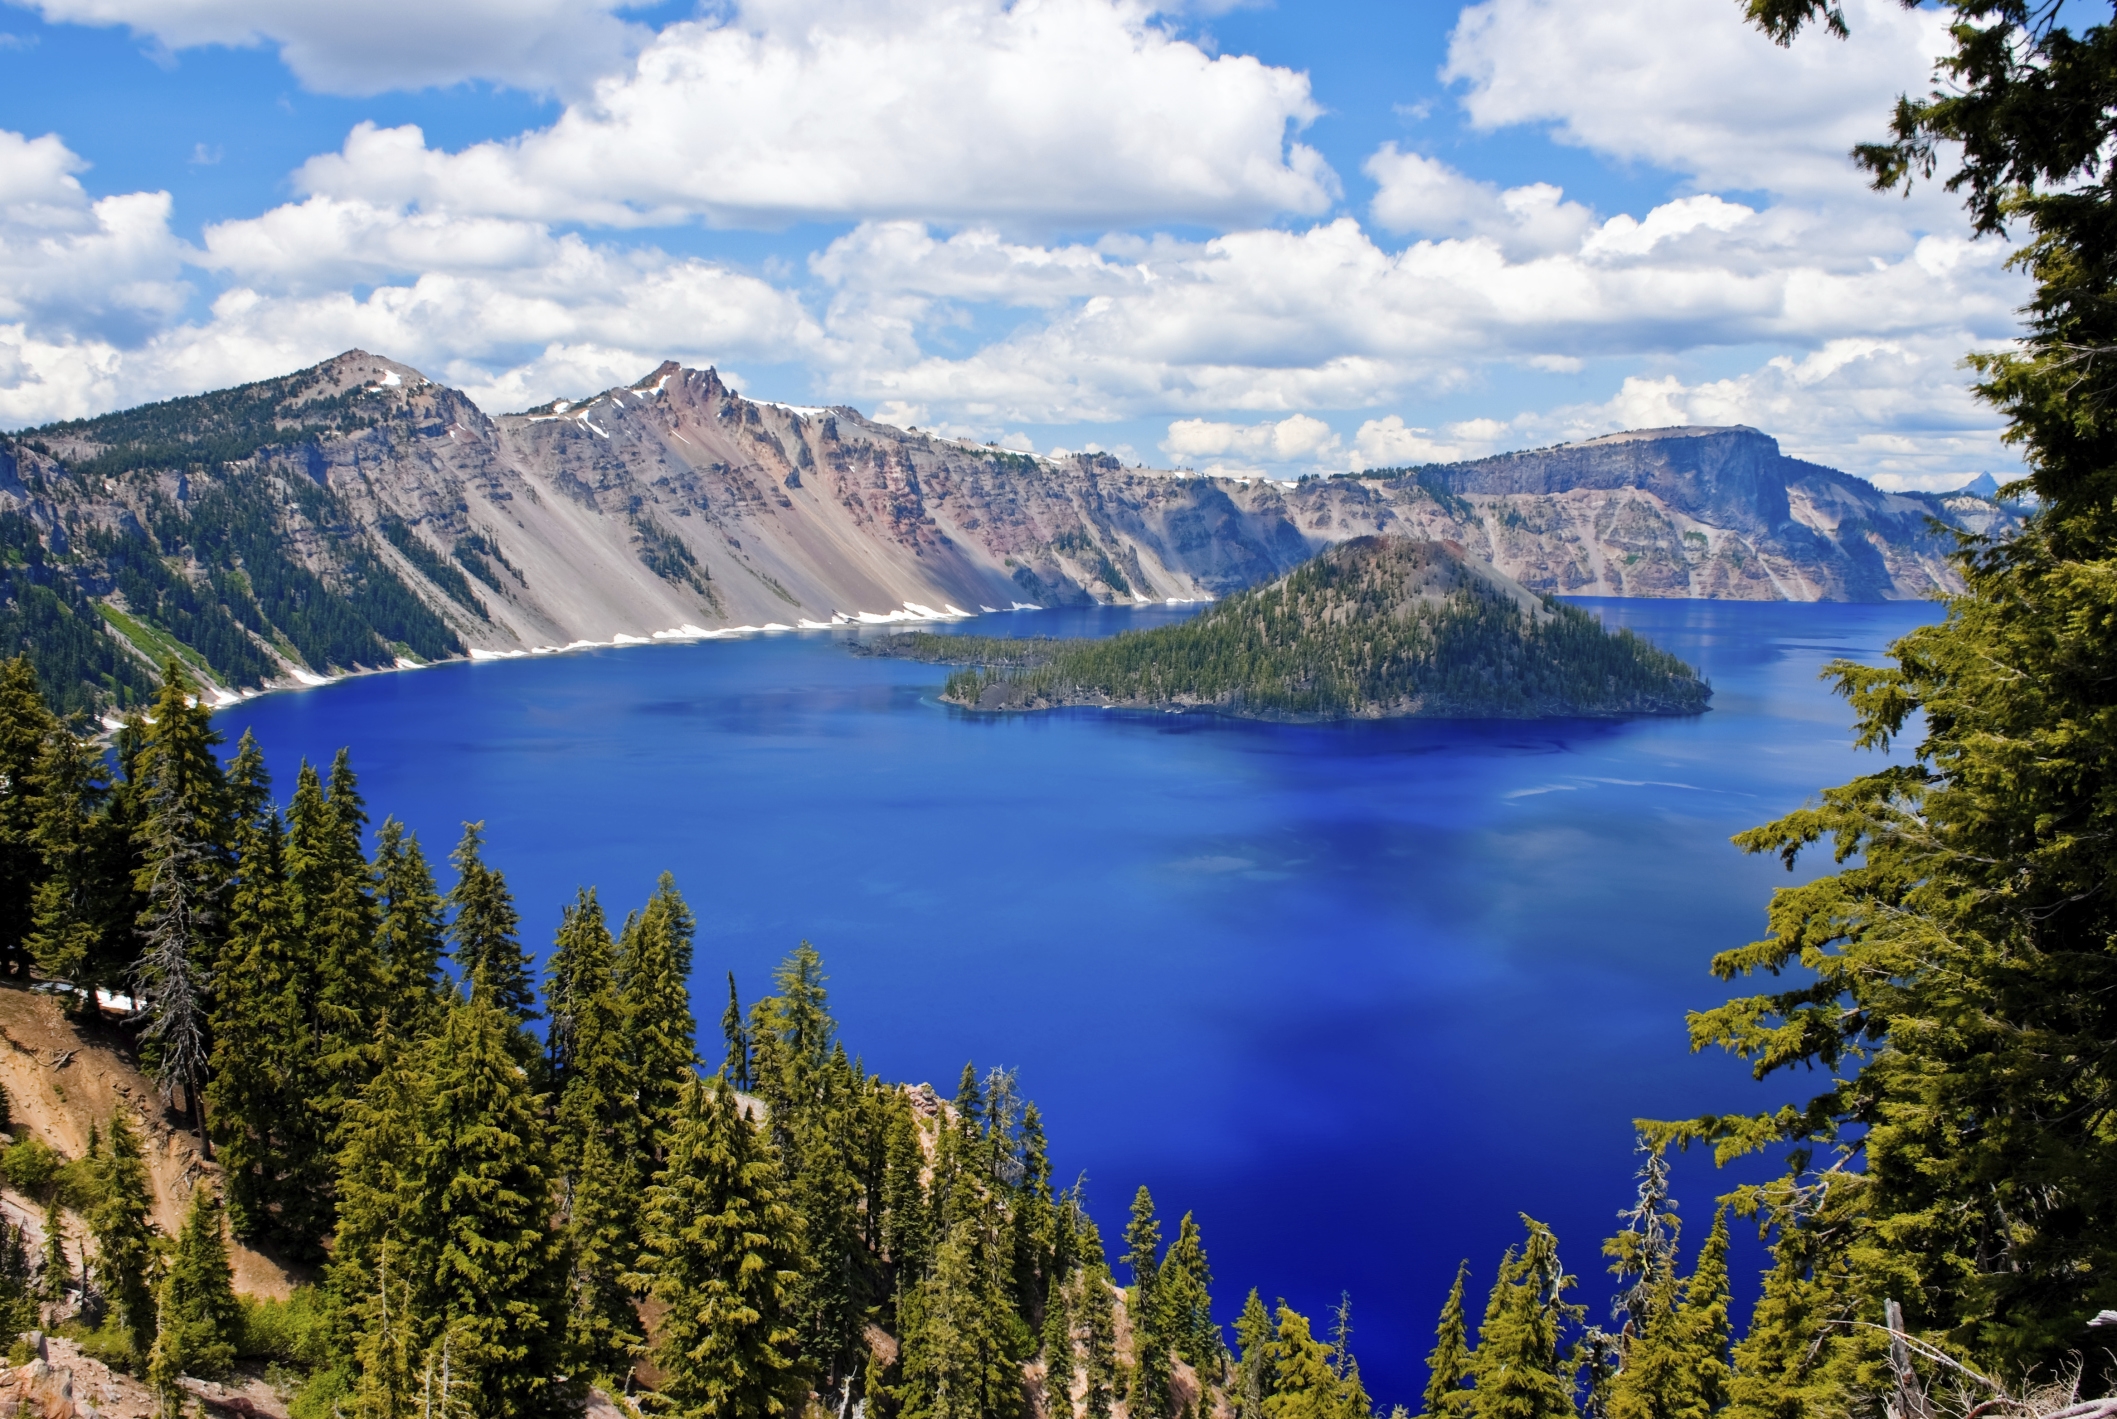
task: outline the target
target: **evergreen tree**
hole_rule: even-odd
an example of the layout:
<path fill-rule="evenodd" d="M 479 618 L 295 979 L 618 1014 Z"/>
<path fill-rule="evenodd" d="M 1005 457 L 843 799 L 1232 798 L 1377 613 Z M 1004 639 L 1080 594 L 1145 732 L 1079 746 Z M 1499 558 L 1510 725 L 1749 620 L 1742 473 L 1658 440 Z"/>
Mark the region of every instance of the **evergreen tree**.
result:
<path fill-rule="evenodd" d="M 569 1244 L 569 1348 L 581 1368 L 591 1374 L 623 1376 L 640 1338 L 625 1275 L 640 1256 L 639 1212 L 643 1185 L 638 1159 L 648 1128 L 637 1112 L 637 1087 L 627 1058 L 624 1013 L 614 979 L 614 946 L 595 892 L 585 889 L 564 913 L 548 972 L 552 1075 L 560 1089 L 555 1132 L 561 1178 L 561 1219 Z"/>
<path fill-rule="evenodd" d="M 25 654 L 0 662 L 0 974 L 24 974 L 32 963 L 28 942 L 36 929 L 36 895 L 48 868 L 37 836 L 41 812 L 36 778 L 46 744 L 58 731 L 57 723 L 44 703 L 31 660 Z"/>
<path fill-rule="evenodd" d="M 652 1294 L 668 1306 L 654 1354 L 664 1377 L 660 1402 L 681 1419 L 761 1419 L 800 1412 L 809 1384 L 795 1344 L 795 1318 L 788 1302 L 802 1266 L 796 1220 L 770 1147 L 741 1111 L 725 1079 L 687 1084 L 667 1139 L 667 1163 L 647 1196 L 643 1266 Z"/>
<path fill-rule="evenodd" d="M 146 1363 L 156 1336 L 154 1292 L 158 1278 L 161 1236 L 153 1224 L 151 1182 L 136 1134 L 121 1108 L 110 1120 L 107 1151 L 92 1150 L 89 1158 L 94 1196 L 85 1217 L 97 1250 L 96 1271 L 127 1331 L 137 1361 Z"/>
<path fill-rule="evenodd" d="M 28 1250 L 27 1222 L 16 1226 L 0 1220 L 0 1325 L 16 1335 L 37 1327 L 40 1313 L 39 1297 L 33 1282 Z"/>
<path fill-rule="evenodd" d="M 135 967 L 136 987 L 150 1022 L 141 1035 L 143 1054 L 166 1102 L 181 1089 L 192 1124 L 204 1138 L 203 1088 L 210 1052 L 207 996 L 222 926 L 222 898 L 229 871 L 226 785 L 213 749 L 221 740 L 177 660 L 169 659 L 140 758 L 145 817 L 135 836 L 143 857 L 135 882 L 147 903 L 138 921 L 143 950 Z"/>
<path fill-rule="evenodd" d="M 355 1402 L 364 1419 L 407 1419 L 413 1404 L 412 1370 L 417 1344 L 431 1326 L 418 1304 L 433 1301 L 414 1287 L 421 1265 L 433 1255 L 426 1219 L 411 1212 L 417 1201 L 411 1185 L 420 1146 L 419 1130 L 432 1084 L 418 1047 L 403 1040 L 387 1015 L 378 1024 L 373 1076 L 345 1113 L 338 1164 L 335 1244 L 327 1277 L 337 1309 L 353 1329 L 353 1357 L 357 1375 Z"/>
<path fill-rule="evenodd" d="M 1180 1221 L 1178 1233 L 1161 1262 L 1156 1283 L 1160 1308 L 1168 1327 L 1169 1341 L 1174 1352 L 1193 1367 L 1202 1384 L 1218 1384 L 1225 1358 L 1225 1342 L 1218 1325 L 1212 1320 L 1210 1288 L 1212 1278 L 1198 1225 L 1188 1211 Z"/>
<path fill-rule="evenodd" d="M 416 835 L 394 818 L 387 818 L 378 831 L 378 844 L 373 866 L 378 917 L 374 942 L 386 1008 L 397 1019 L 399 1030 L 420 1035 L 438 1026 L 444 1007 L 441 965 L 445 930 L 442 901 Z"/>
<path fill-rule="evenodd" d="M 696 1030 L 688 991 L 695 921 L 669 874 L 664 873 L 646 907 L 627 921 L 619 944 L 617 977 L 628 1033 L 627 1056 L 637 1081 L 641 1114 L 656 1122 L 672 1116 L 683 1091 L 697 1075 Z"/>
<path fill-rule="evenodd" d="M 1561 1346 L 1564 1327 L 1580 1318 L 1581 1308 L 1563 1302 L 1564 1293 L 1574 1282 L 1560 1268 L 1556 1240 L 1547 1227 L 1524 1216 L 1529 1237 L 1519 1254 L 1510 1249 L 1502 1263 L 1480 1327 L 1472 1364 L 1474 1391 L 1470 1412 L 1474 1419 L 1570 1419 L 1574 1414 L 1574 1373 Z"/>
<path fill-rule="evenodd" d="M 1044 1358 L 1044 1385 L 1047 1419 L 1071 1419 L 1073 1412 L 1073 1393 L 1075 1336 L 1066 1289 L 1061 1285 L 1052 1288 L 1045 1306 L 1041 1348 Z"/>
<path fill-rule="evenodd" d="M 89 991 L 116 983 L 131 958 L 132 920 L 129 883 L 113 883 L 111 866 L 130 858 L 127 843 L 110 844 L 111 822 L 106 812 L 111 789 L 104 758 L 92 745 L 62 728 L 48 735 L 31 784 L 38 810 L 33 835 L 45 869 L 33 895 L 33 923 L 27 946 L 38 968 L 53 978 L 69 981 Z"/>
<path fill-rule="evenodd" d="M 1253 1287 L 1235 1324 L 1239 1354 L 1231 1401 L 1237 1419 L 1264 1419 L 1266 1402 L 1275 1390 L 1272 1346 L 1275 1338 L 1274 1324 L 1257 1291 Z"/>
<path fill-rule="evenodd" d="M 1170 1413 L 1169 1389 L 1171 1332 L 1158 1283 L 1160 1232 L 1149 1190 L 1143 1184 L 1135 1195 L 1125 1238 L 1128 1250 L 1122 1259 L 1132 1272 L 1130 1313 L 1133 1334 L 1134 1368 L 1128 1390 L 1128 1415 L 1135 1419 L 1162 1419 Z"/>
<path fill-rule="evenodd" d="M 414 1309 L 422 1324 L 423 1351 L 438 1363 L 445 1355 L 472 1419 L 526 1419 L 558 1412 L 569 1400 L 556 1380 L 564 1359 L 565 1272 L 562 1239 L 550 1228 L 551 1158 L 540 1104 L 516 1055 L 518 1020 L 487 997 L 452 1005 L 442 1030 L 427 1045 L 429 1076 L 417 1151 L 405 1183 L 406 1211 L 419 1228 L 406 1263 L 415 1285 Z"/>
<path fill-rule="evenodd" d="M 1879 1393 L 1894 1387 L 1886 1366 L 1886 1351 L 1869 1330 L 1852 1324 L 1869 1300 L 1836 1238 L 1864 1223 L 1865 1187 L 1834 1185 L 1830 1177 L 1805 1186 L 1793 1178 L 1783 1178 L 1761 1188 L 1737 1190 L 1737 1208 L 1759 1216 L 1771 1238 L 1771 1262 L 1742 1341 L 1734 1347 L 1727 1419 L 1801 1419 L 1848 1410 L 1859 1393 Z"/>
<path fill-rule="evenodd" d="M 1460 1264 L 1436 1329 L 1436 1344 L 1427 1359 L 1429 1377 L 1424 1393 L 1423 1415 L 1428 1419 L 1459 1419 L 1468 1414 L 1473 1397 L 1466 1386 L 1474 1371 L 1467 1337 L 1464 1297 L 1468 1266 L 1467 1259 Z"/>
<path fill-rule="evenodd" d="M 1275 1339 L 1272 1346 L 1273 1392 L 1263 1401 L 1266 1419 L 1367 1419 L 1367 1404 L 1349 1376 L 1340 1376 L 1330 1348 L 1313 1337 L 1309 1321 L 1282 1301 L 1277 1308 Z"/>
<path fill-rule="evenodd" d="M 456 963 L 475 998 L 488 1001 L 519 1026 L 537 1017 L 531 968 L 518 941 L 519 916 L 502 874 L 484 864 L 481 854 L 483 822 L 465 824 L 462 838 L 451 857 L 459 878 L 446 898 L 455 915 L 449 928 Z"/>
<path fill-rule="evenodd" d="M 966 1209 L 941 1238 L 931 1271 L 916 1290 L 904 1311 L 902 1413 L 906 1419 L 1002 1419 L 1019 1413 L 1024 1398 L 1007 1323 L 1012 1318 L 991 1240 L 976 1209 Z"/>
<path fill-rule="evenodd" d="M 739 1001 L 733 970 L 728 972 L 729 999 L 722 1018 L 722 1028 L 727 1047 L 723 1072 L 731 1084 L 739 1090 L 747 1091 L 752 1088 L 749 1042 Z"/>
<path fill-rule="evenodd" d="M 1083 1319 L 1083 1367 L 1086 1379 L 1084 1406 L 1085 1419 L 1110 1419 L 1120 1377 L 1116 1337 L 1116 1290 L 1097 1244 L 1093 1262 L 1076 1273 L 1076 1307 Z"/>
<path fill-rule="evenodd" d="M 41 1295 L 42 1299 L 53 1302 L 62 1302 L 73 1283 L 73 1267 L 66 1250 L 67 1236 L 64 1214 L 55 1187 L 46 1201 L 43 1222 L 45 1241 Z"/>
<path fill-rule="evenodd" d="M 313 966 L 316 987 L 310 1002 L 318 1066 L 327 1084 L 321 1110 L 334 1121 L 365 1085 L 377 1013 L 385 1001 L 376 938 L 378 913 L 373 894 L 373 873 L 361 847 L 367 818 L 345 750 L 335 757 L 327 796 L 315 769 L 304 761 L 289 810 L 286 866 L 290 905 Z"/>
<path fill-rule="evenodd" d="M 160 1291 L 157 1312 L 158 1329 L 149 1366 L 149 1382 L 168 1399 L 174 1397 L 179 1374 L 208 1379 L 224 1378 L 233 1365 L 243 1317 L 234 1293 L 219 1199 L 208 1186 L 195 1189 L 189 1211 L 180 1231 Z"/>

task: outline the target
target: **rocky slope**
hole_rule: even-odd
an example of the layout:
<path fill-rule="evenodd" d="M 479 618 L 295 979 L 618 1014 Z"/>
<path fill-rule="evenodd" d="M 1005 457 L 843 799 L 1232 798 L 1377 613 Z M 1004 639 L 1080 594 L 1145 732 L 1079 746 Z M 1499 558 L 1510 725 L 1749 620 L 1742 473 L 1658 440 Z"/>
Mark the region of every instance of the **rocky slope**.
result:
<path fill-rule="evenodd" d="M 0 438 L 0 635 L 37 650 L 41 669 L 80 703 L 137 698 L 151 662 L 175 652 L 216 685 L 239 689 L 400 663 L 769 626 L 819 626 L 1071 601 L 1215 597 L 1275 577 L 1332 543 L 1371 533 L 1456 541 L 1537 592 L 1810 600 L 1915 597 L 1954 585 L 1926 516 L 2004 533 L 2012 516 L 1983 497 L 1905 497 L 1779 454 L 1773 440 L 1751 429 L 1661 430 L 1459 465 L 1284 483 L 1128 469 L 1103 454 L 1048 460 L 876 424 L 848 408 L 806 409 L 742 399 L 714 373 L 666 364 L 632 386 L 496 418 L 402 364 L 357 351 L 282 379 Z"/>

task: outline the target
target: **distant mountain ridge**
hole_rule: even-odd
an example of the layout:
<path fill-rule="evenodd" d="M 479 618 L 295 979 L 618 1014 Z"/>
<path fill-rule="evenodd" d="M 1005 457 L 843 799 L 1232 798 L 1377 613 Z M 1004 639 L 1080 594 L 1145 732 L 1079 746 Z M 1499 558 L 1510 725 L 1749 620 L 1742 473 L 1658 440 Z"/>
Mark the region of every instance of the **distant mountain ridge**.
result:
<path fill-rule="evenodd" d="M 914 619 L 1018 604 L 1214 598 L 1282 575 L 1324 547 L 1372 533 L 1455 543 L 1537 592 L 1770 599 L 1896 599 L 1955 589 L 1948 540 L 1925 520 L 2005 536 L 2015 515 L 1984 497 L 1886 494 L 1847 474 L 1785 457 L 1752 428 L 1654 430 L 1452 465 L 1282 482 L 1126 468 L 1104 453 L 1045 459 L 879 424 L 846 407 L 806 408 L 744 399 L 715 372 L 666 363 L 632 385 L 497 418 L 408 366 L 355 350 L 291 376 L 0 437 L 0 648 L 31 648 L 47 683 L 74 706 L 138 699 L 164 655 L 179 654 L 210 684 L 235 691 L 405 663 L 764 627 Z"/>

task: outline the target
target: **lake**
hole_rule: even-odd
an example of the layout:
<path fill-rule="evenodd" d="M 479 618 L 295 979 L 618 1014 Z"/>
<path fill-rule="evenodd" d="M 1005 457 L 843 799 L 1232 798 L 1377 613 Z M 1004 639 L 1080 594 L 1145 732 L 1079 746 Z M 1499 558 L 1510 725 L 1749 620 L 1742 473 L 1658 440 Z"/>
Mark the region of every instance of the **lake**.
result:
<path fill-rule="evenodd" d="M 1044 1113 L 1061 1182 L 1081 1173 L 1112 1258 L 1133 1190 L 1150 1185 L 1172 1237 L 1177 1216 L 1196 1211 L 1216 1276 L 1216 1309 L 1230 1321 L 1252 1285 L 1322 1319 L 1344 1289 L 1353 1295 L 1354 1348 L 1375 1399 L 1417 1407 L 1435 1316 L 1459 1258 L 1469 1257 L 1480 1298 L 1525 1211 L 1553 1225 L 1595 1320 L 1608 1306 L 1599 1243 L 1632 1193 L 1632 1118 L 1763 1107 L 1783 1096 L 1728 1058 L 1688 1054 L 1682 1016 L 1727 994 L 1705 971 L 1710 954 L 1761 935 L 1765 901 L 1786 872 L 1738 853 L 1727 838 L 1880 761 L 1850 750 L 1847 709 L 1816 677 L 1830 658 L 1871 658 L 1938 607 L 1585 600 L 1580 604 L 1699 665 L 1716 688 L 1713 712 L 1684 720 L 1406 723 L 1296 728 L 1090 709 L 992 718 L 937 704 L 940 668 L 853 655 L 826 633 L 619 649 L 368 677 L 254 700 L 215 717 L 230 740 L 253 729 L 286 795 L 298 763 L 348 746 L 372 812 L 408 822 L 441 870 L 465 820 L 480 820 L 540 951 L 578 885 L 596 885 L 617 918 L 671 870 L 700 918 L 693 997 L 711 1063 L 730 969 L 748 1004 L 798 939 L 819 946 L 846 1045 L 883 1075 L 951 1091 L 965 1061 L 1012 1067 Z M 1101 634 L 1182 614 L 1158 608 L 987 615 L 963 628 L 993 634 Z M 1677 1170 L 1695 1245 L 1724 1176 L 1689 1158 Z M 1735 1258 L 1753 1289 L 1756 1250 Z"/>

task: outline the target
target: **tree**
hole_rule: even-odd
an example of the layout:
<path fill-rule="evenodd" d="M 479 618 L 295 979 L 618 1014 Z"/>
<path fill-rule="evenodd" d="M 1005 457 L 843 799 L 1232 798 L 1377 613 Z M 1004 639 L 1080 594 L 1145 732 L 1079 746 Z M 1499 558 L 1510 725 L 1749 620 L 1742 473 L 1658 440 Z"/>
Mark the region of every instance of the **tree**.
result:
<path fill-rule="evenodd" d="M 1364 1395 L 1357 1393 L 1357 1383 L 1339 1373 L 1330 1348 L 1313 1338 L 1309 1320 L 1281 1301 L 1277 1309 L 1275 1335 L 1271 1349 L 1274 1380 L 1272 1391 L 1263 1403 L 1266 1419 L 1365 1419 L 1368 1409 Z"/>
<path fill-rule="evenodd" d="M 727 1078 L 735 1088 L 746 1091 L 751 1088 L 749 1042 L 739 1001 L 733 970 L 728 972 L 729 999 L 721 1021 L 727 1050 L 723 1069 Z"/>
<path fill-rule="evenodd" d="M 162 1238 L 153 1224 L 151 1182 L 136 1134 L 121 1108 L 110 1117 L 107 1150 L 92 1149 L 89 1162 L 94 1196 L 85 1217 L 97 1250 L 96 1271 L 100 1282 L 116 1305 L 120 1322 L 127 1330 L 135 1357 L 143 1364 L 148 1360 L 156 1336 L 155 1295 Z"/>
<path fill-rule="evenodd" d="M 1143 1184 L 1135 1195 L 1125 1237 L 1127 1252 L 1121 1260 L 1133 1271 L 1130 1310 L 1134 1341 L 1134 1372 L 1128 1391 L 1128 1414 L 1135 1419 L 1161 1419 L 1169 1413 L 1170 1329 L 1161 1302 L 1158 1259 L 1160 1231 L 1150 1193 Z"/>
<path fill-rule="evenodd" d="M 1467 1339 L 1464 1296 L 1468 1267 L 1467 1258 L 1459 1266 L 1436 1328 L 1436 1343 L 1427 1360 L 1429 1374 L 1422 1412 L 1426 1419 L 1460 1419 L 1469 1412 L 1473 1394 L 1466 1386 L 1475 1371 Z"/>
<path fill-rule="evenodd" d="M 1212 1320 L 1210 1288 L 1212 1277 L 1199 1229 L 1191 1213 L 1185 1212 L 1177 1233 L 1160 1265 L 1156 1283 L 1161 1312 L 1167 1324 L 1169 1341 L 1175 1353 L 1192 1366 L 1203 1384 L 1217 1383 L 1225 1357 L 1225 1343 L 1218 1325 Z"/>
<path fill-rule="evenodd" d="M 446 927 L 441 899 L 417 837 L 392 816 L 380 826 L 374 868 L 378 917 L 374 940 L 387 1010 L 396 1017 L 399 1029 L 418 1034 L 437 1026 L 444 1010 L 441 967 Z"/>
<path fill-rule="evenodd" d="M 519 1026 L 537 1017 L 531 969 L 518 941 L 519 916 L 502 875 L 485 864 L 481 857 L 483 822 L 465 824 L 462 838 L 451 857 L 459 879 L 446 898 L 455 915 L 448 931 L 454 943 L 455 960 L 475 998 L 487 1000 Z"/>
<path fill-rule="evenodd" d="M 1630 1338 L 1622 1364 L 1610 1386 L 1607 1412 L 1611 1419 L 1707 1419 L 1725 1405 L 1728 1387 L 1727 1250 L 1726 1214 L 1718 1214 L 1693 1276 L 1679 1285 L 1672 1274 L 1655 1306 L 1644 1311 L 1644 1322 Z"/>
<path fill-rule="evenodd" d="M 680 1419 L 759 1419 L 800 1412 L 809 1386 L 796 1345 L 790 1293 L 803 1265 L 795 1219 L 770 1148 L 743 1113 L 724 1078 L 687 1084 L 668 1136 L 666 1165 L 649 1192 L 645 1216 L 644 1282 L 668 1307 L 654 1356 L 665 1377 L 660 1401 Z"/>
<path fill-rule="evenodd" d="M 219 1198 L 208 1186 L 197 1187 L 162 1283 L 157 1309 L 158 1330 L 149 1367 L 149 1380 L 168 1400 L 174 1396 L 179 1374 L 216 1380 L 225 1376 L 233 1365 L 243 1317 L 234 1293 Z"/>
<path fill-rule="evenodd" d="M 225 783 L 212 747 L 222 742 L 177 660 L 169 659 L 140 758 L 145 820 L 136 835 L 143 857 L 135 882 L 147 901 L 138 923 L 143 948 L 134 973 L 149 1023 L 141 1035 L 143 1054 L 166 1102 L 182 1088 L 187 1114 L 203 1140 L 205 1120 L 201 1095 L 210 1053 L 207 997 L 222 921 L 222 897 L 228 875 Z"/>
<path fill-rule="evenodd" d="M 1562 1301 L 1575 1280 L 1560 1268 L 1556 1240 L 1547 1227 L 1524 1216 L 1529 1238 L 1519 1253 L 1511 1249 L 1503 1260 L 1480 1327 L 1472 1364 L 1474 1395 L 1469 1411 L 1474 1419 L 1570 1419 L 1575 1413 L 1573 1368 L 1561 1346 L 1564 1328 L 1580 1318 L 1581 1308 Z"/>
<path fill-rule="evenodd" d="M 1275 1333 L 1273 1322 L 1257 1291 L 1252 1287 L 1235 1327 L 1239 1352 L 1231 1399 L 1236 1419 L 1264 1419 L 1266 1401 L 1274 1391 L 1272 1349 Z"/>
<path fill-rule="evenodd" d="M 2070 7 L 1949 0 L 1954 20 L 1931 94 L 1898 100 L 1888 138 L 1854 153 L 1882 189 L 1932 177 L 1945 155 L 1976 232 L 2028 231 L 2015 259 L 2036 281 L 2018 347 L 1969 359 L 2025 462 L 2038 509 L 2008 543 L 1965 542 L 1955 559 L 1967 585 L 1941 622 L 1900 638 L 1883 667 L 1829 666 L 1854 712 L 1860 744 L 1881 748 L 1916 727 L 1911 762 L 1883 767 L 1736 841 L 1788 863 L 1829 838 L 1840 870 L 1774 896 L 1765 939 L 1715 958 L 1722 979 L 1799 969 L 1797 980 L 1693 1017 L 1692 1042 L 1739 1052 L 1759 1075 L 1813 1066 L 1830 1081 L 1801 1107 L 1671 1125 L 1659 1137 L 1709 1142 L 1722 1157 L 1783 1145 L 1798 1175 L 1786 1190 L 1737 1198 L 1745 1208 L 1795 1230 L 1772 1274 L 1745 1349 L 1751 1367 L 1772 1350 L 1799 1372 L 1785 1384 L 1825 1406 L 1844 1402 L 1861 1361 L 1847 1323 L 1877 1324 L 1897 1299 L 1913 1333 L 1990 1373 L 2056 1372 L 2073 1351 L 2086 1355 L 2087 1383 L 2107 1382 L 2109 1362 L 2085 1326 L 2117 1296 L 2117 1139 L 2101 1124 L 2117 1034 L 2117 899 L 2108 890 L 2117 835 L 2117 723 L 2109 714 L 2117 646 L 2117 405 L 2110 399 L 2117 334 L 2117 172 L 2109 139 L 2117 129 L 2117 26 L 2073 27 Z M 1783 43 L 1817 20 L 1843 35 L 1845 15 L 1827 0 L 1749 0 L 1750 18 Z"/>
<path fill-rule="evenodd" d="M 35 928 L 37 890 L 48 869 L 36 834 L 41 815 L 36 773 L 47 742 L 59 728 L 42 697 L 30 658 L 24 654 L 0 662 L 0 973 L 23 973 L 32 962 L 27 943 Z"/>
<path fill-rule="evenodd" d="M 557 1376 L 564 1360 L 565 1275 L 562 1239 L 550 1227 L 551 1157 L 541 1106 L 516 1055 L 517 1019 L 487 997 L 453 1005 L 442 1029 L 426 1046 L 431 1084 L 424 1101 L 417 1150 L 405 1183 L 406 1210 L 418 1225 L 406 1262 L 415 1285 L 414 1305 L 423 1322 L 423 1351 L 438 1362 L 445 1351 L 455 1380 L 467 1389 L 466 1408 L 477 1419 L 514 1419 L 556 1413 L 569 1401 Z"/>
<path fill-rule="evenodd" d="M 129 843 L 111 843 L 111 820 L 106 812 L 112 789 L 103 757 L 87 742 L 61 727 L 48 735 L 31 780 L 37 808 L 34 841 L 45 869 L 34 890 L 32 930 L 27 945 L 36 965 L 50 977 L 70 981 L 88 991 L 117 982 L 132 959 L 132 918 L 129 881 L 113 881 L 113 858 L 127 877 Z"/>
<path fill-rule="evenodd" d="M 682 1092 L 697 1075 L 696 1032 L 688 991 L 695 921 L 669 874 L 664 873 L 646 907 L 626 923 L 619 946 L 616 973 L 628 1031 L 628 1057 L 640 1090 L 640 1112 L 652 1121 L 672 1116 Z"/>
<path fill-rule="evenodd" d="M 1071 1311 L 1063 1285 L 1053 1287 L 1045 1307 L 1041 1347 L 1044 1357 L 1044 1386 L 1047 1415 L 1070 1419 L 1073 1413 L 1073 1387 L 1075 1372 L 1075 1339 Z"/>
<path fill-rule="evenodd" d="M 406 1043 L 386 1014 L 378 1025 L 372 1078 L 346 1111 L 342 1127 L 343 1144 L 337 1158 L 336 1237 L 327 1277 L 336 1305 L 353 1330 L 352 1356 L 357 1374 L 355 1401 L 366 1419 L 407 1419 L 412 1407 L 414 1356 L 433 1323 L 421 1310 L 435 1299 L 414 1286 L 435 1253 L 428 1219 L 413 1211 L 419 1200 L 413 1189 L 420 1147 L 420 1129 L 433 1085 L 421 1047 Z"/>

